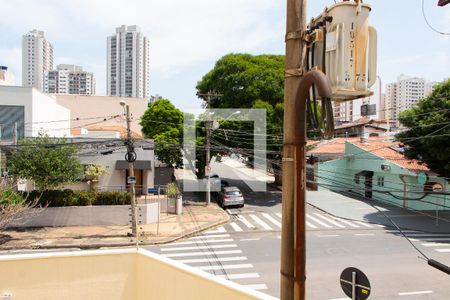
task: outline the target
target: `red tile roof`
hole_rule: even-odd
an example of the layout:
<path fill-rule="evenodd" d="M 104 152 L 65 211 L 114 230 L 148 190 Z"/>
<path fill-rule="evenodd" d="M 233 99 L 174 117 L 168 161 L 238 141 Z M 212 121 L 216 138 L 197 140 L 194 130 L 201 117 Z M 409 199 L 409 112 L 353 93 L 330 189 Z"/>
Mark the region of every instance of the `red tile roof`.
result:
<path fill-rule="evenodd" d="M 319 155 L 335 155 L 337 159 L 345 154 L 345 143 L 348 142 L 364 150 L 369 152 L 405 169 L 412 171 L 430 171 L 426 164 L 414 159 L 408 159 L 401 153 L 391 148 L 392 147 L 399 148 L 399 142 L 389 141 L 382 137 L 370 137 L 367 143 L 362 143 L 360 138 L 337 138 L 330 140 L 321 142 L 316 144 L 314 149 L 307 152 L 308 156 L 312 154 Z"/>

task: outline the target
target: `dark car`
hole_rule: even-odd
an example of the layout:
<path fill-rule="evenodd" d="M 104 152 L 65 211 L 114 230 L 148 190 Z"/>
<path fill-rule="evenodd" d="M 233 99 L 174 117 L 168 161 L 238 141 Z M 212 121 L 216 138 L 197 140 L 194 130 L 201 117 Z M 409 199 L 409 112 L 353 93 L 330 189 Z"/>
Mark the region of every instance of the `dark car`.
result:
<path fill-rule="evenodd" d="M 221 191 L 218 196 L 218 202 L 222 207 L 235 206 L 243 207 L 244 205 L 244 197 L 242 193 L 238 187 L 232 186 L 228 186 L 230 187 L 223 187 Z"/>

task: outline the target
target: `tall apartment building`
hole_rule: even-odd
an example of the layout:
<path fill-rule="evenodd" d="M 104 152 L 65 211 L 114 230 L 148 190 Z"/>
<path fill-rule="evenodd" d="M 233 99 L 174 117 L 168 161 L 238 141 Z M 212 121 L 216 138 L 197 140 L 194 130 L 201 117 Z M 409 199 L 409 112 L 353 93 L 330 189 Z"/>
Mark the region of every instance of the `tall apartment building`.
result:
<path fill-rule="evenodd" d="M 95 78 L 93 73 L 84 71 L 81 66 L 62 64 L 58 65 L 56 70 L 47 71 L 45 77 L 44 92 L 49 93 L 66 94 L 95 95 Z"/>
<path fill-rule="evenodd" d="M 364 98 L 342 102 L 333 102 L 333 108 L 335 124 L 339 125 L 340 124 L 348 122 L 352 122 L 363 117 L 361 114 L 361 106 L 365 104 L 370 104 L 370 100 L 369 96 Z M 373 118 L 376 116 L 367 116 L 367 118 Z"/>
<path fill-rule="evenodd" d="M 129 26 L 123 25 L 117 28 L 115 34 L 107 37 L 107 95 L 111 96 L 132 97 L 142 97 L 147 98 L 150 96 L 149 91 L 149 40 L 141 32 L 139 26 Z"/>
<path fill-rule="evenodd" d="M 44 79 L 46 71 L 53 69 L 53 47 L 47 39 L 43 31 L 33 30 L 22 36 L 22 85 L 28 87 L 34 87 L 41 91 L 44 89 Z"/>
<path fill-rule="evenodd" d="M 0 66 L 0 86 L 3 85 L 8 85 L 10 86 L 15 85 L 15 76 L 12 74 L 14 73 L 9 72 L 7 67 L 5 66 Z"/>
<path fill-rule="evenodd" d="M 396 121 L 398 126 L 398 119 L 399 113 L 412 107 L 421 99 L 427 96 L 431 93 L 433 88 L 438 82 L 429 82 L 422 78 L 405 76 L 403 74 L 398 77 L 397 82 L 387 84 L 385 87 L 385 92 L 383 101 L 386 118 Z"/>

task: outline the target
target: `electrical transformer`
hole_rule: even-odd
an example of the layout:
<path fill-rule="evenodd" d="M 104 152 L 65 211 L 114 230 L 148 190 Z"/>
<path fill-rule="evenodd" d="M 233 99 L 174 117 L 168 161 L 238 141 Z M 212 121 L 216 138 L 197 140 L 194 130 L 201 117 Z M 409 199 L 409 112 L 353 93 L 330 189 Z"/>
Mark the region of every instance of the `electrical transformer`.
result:
<path fill-rule="evenodd" d="M 370 88 L 375 83 L 377 75 L 377 34 L 375 28 L 369 25 L 369 14 L 371 10 L 370 5 L 359 1 L 351 1 L 347 0 L 333 5 L 325 9 L 323 13 L 309 22 L 308 31 L 311 42 L 308 47 L 307 64 L 309 68 L 317 68 L 324 72 L 329 79 L 332 87 L 333 101 L 347 101 L 372 95 Z"/>

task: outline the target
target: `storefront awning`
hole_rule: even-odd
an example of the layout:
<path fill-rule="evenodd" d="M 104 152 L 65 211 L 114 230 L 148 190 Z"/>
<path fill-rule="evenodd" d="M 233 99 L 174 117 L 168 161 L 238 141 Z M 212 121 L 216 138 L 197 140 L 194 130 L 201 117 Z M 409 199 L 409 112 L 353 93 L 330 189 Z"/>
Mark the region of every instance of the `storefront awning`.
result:
<path fill-rule="evenodd" d="M 137 170 L 151 170 L 151 161 L 149 160 L 136 160 L 134 163 L 134 169 Z M 126 170 L 129 168 L 128 164 L 129 164 L 127 161 L 123 160 L 117 160 L 116 163 L 115 169 L 118 170 Z"/>

